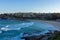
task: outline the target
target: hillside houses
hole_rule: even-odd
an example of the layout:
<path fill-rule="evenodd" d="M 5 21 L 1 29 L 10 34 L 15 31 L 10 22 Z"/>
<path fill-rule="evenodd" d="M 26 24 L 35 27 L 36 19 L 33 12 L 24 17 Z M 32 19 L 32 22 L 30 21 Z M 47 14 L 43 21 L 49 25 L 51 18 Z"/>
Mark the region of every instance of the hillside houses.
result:
<path fill-rule="evenodd" d="M 4 14 L 0 14 L 0 18 L 5 19 L 34 19 L 47 20 L 53 20 L 60 19 L 60 13 L 6 13 Z"/>

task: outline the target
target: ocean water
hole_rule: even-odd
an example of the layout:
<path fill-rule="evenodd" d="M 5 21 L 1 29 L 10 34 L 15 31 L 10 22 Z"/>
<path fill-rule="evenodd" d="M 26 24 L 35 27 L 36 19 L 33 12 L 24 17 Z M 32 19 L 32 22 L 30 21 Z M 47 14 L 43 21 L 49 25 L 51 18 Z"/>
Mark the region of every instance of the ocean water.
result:
<path fill-rule="evenodd" d="M 27 36 L 34 35 L 38 35 L 43 34 L 47 32 L 49 31 L 47 30 L 59 30 L 52 25 L 38 21 L 34 21 L 26 20 L 6 20 L 0 19 L 0 40 L 25 40 L 20 38 L 24 36 L 25 34 L 25 36 L 29 35 Z"/>

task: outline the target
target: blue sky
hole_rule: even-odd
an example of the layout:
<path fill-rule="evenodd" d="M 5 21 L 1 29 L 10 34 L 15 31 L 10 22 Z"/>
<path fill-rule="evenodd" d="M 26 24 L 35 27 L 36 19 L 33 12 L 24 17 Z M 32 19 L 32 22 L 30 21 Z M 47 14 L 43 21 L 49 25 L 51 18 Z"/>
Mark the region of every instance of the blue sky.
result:
<path fill-rule="evenodd" d="M 13 12 L 60 12 L 60 0 L 0 0 L 0 13 Z"/>

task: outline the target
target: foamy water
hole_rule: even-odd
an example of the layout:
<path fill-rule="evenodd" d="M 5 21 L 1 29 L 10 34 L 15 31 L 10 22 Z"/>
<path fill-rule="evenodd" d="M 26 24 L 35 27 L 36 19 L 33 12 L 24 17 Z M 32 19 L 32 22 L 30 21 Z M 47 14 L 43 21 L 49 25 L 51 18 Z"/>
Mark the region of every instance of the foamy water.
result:
<path fill-rule="evenodd" d="M 22 40 L 21 37 L 24 35 L 24 36 L 40 35 L 40 34 L 45 34 L 45 33 L 50 32 L 48 30 L 59 30 L 52 25 L 41 22 L 36 22 L 36 21 L 25 21 L 25 20 L 24 21 L 21 21 L 21 20 L 2 20 L 2 19 L 0 20 L 0 40 L 6 40 L 7 39 L 7 40 Z M 25 35 L 24 34 L 25 34 Z"/>

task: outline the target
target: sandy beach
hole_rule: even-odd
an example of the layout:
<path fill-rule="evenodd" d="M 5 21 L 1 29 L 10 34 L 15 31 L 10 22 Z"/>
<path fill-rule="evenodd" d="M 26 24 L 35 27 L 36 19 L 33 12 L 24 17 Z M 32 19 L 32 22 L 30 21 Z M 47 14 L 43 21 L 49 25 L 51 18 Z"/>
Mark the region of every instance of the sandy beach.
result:
<path fill-rule="evenodd" d="M 38 21 L 43 22 L 54 26 L 60 30 L 60 22 L 55 21 L 43 20 L 32 20 L 28 19 L 31 21 L 35 21 L 40 22 Z"/>
<path fill-rule="evenodd" d="M 48 21 L 44 20 L 43 22 L 50 24 L 54 26 L 60 30 L 60 22 L 54 21 Z"/>

